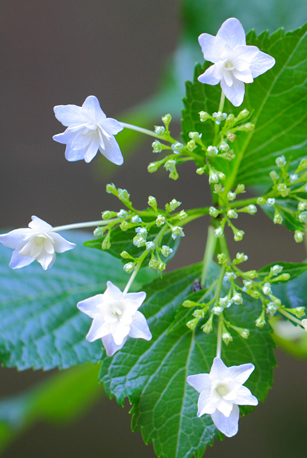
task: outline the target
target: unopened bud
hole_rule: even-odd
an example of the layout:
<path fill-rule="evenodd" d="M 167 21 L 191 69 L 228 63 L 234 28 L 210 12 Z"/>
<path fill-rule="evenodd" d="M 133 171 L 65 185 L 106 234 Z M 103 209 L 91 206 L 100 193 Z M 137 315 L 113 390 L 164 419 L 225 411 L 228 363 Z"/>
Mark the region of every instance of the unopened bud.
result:
<path fill-rule="evenodd" d="M 127 263 L 123 266 L 123 270 L 127 273 L 132 273 L 134 270 L 134 263 L 130 262 L 131 263 Z"/>
<path fill-rule="evenodd" d="M 228 209 L 227 216 L 230 218 L 238 219 L 236 218 L 238 218 L 238 214 L 235 210 L 231 209 L 229 211 Z"/>
<path fill-rule="evenodd" d="M 282 224 L 283 220 L 282 216 L 281 215 L 277 209 L 276 208 L 273 220 L 274 224 Z"/>
<path fill-rule="evenodd" d="M 230 132 L 228 132 L 227 135 L 228 140 L 232 142 L 235 140 L 236 136 L 234 133 Z"/>
<path fill-rule="evenodd" d="M 160 215 L 158 215 L 156 219 L 156 225 L 159 227 L 165 224 L 166 220 L 166 218 L 164 216 Z"/>
<path fill-rule="evenodd" d="M 215 218 L 219 215 L 220 212 L 214 207 L 212 205 L 209 209 L 209 215 Z"/>
<path fill-rule="evenodd" d="M 304 233 L 302 231 L 296 230 L 294 236 L 294 240 L 298 243 L 302 242 L 304 237 Z"/>
<path fill-rule="evenodd" d="M 194 330 L 196 327 L 199 321 L 199 318 L 195 318 L 191 320 L 186 323 L 186 325 L 189 329 Z"/>
<path fill-rule="evenodd" d="M 151 173 L 152 173 L 158 170 L 158 165 L 155 163 L 153 162 L 149 164 L 147 168 L 148 172 Z"/>
<path fill-rule="evenodd" d="M 277 186 L 277 189 L 280 193 L 282 197 L 286 197 L 290 192 L 290 188 L 289 190 L 286 185 L 283 183 L 282 183 Z"/>
<path fill-rule="evenodd" d="M 237 121 L 239 121 L 245 118 L 249 115 L 250 112 L 246 109 L 243 109 L 239 114 L 237 117 Z"/>
<path fill-rule="evenodd" d="M 236 241 L 240 241 L 242 240 L 245 233 L 243 233 L 245 232 L 241 230 L 237 230 L 234 235 L 234 240 Z"/>
<path fill-rule="evenodd" d="M 219 178 L 217 173 L 213 172 L 210 171 L 209 176 L 209 183 L 212 184 L 217 183 L 219 182 Z"/>
<path fill-rule="evenodd" d="M 196 171 L 197 174 L 199 175 L 203 175 L 205 172 L 206 167 L 200 167 L 202 168 L 198 168 Z"/>
<path fill-rule="evenodd" d="M 112 183 L 113 184 L 107 184 L 106 187 L 106 192 L 110 194 L 116 195 L 117 197 L 117 190 L 116 186 Z"/>
<path fill-rule="evenodd" d="M 243 303 L 243 299 L 241 294 L 239 293 L 238 293 L 234 295 L 232 299 L 235 304 L 241 304 Z"/>
<path fill-rule="evenodd" d="M 192 140 L 188 142 L 187 145 L 188 150 L 192 152 L 196 147 L 197 146 L 194 140 Z"/>
<path fill-rule="evenodd" d="M 224 153 L 228 151 L 229 151 L 230 147 L 226 142 L 222 142 L 219 146 L 219 150 Z"/>
<path fill-rule="evenodd" d="M 165 132 L 165 127 L 161 126 L 155 126 L 155 133 L 158 135 L 163 135 Z"/>
<path fill-rule="evenodd" d="M 211 315 L 207 322 L 202 326 L 202 329 L 204 333 L 209 334 L 211 332 L 212 332 L 213 327 L 212 326 L 212 322 L 213 316 Z"/>
<path fill-rule="evenodd" d="M 153 153 L 158 153 L 162 152 L 163 148 L 161 143 L 157 140 L 152 143 L 153 151 Z"/>
<path fill-rule="evenodd" d="M 128 231 L 126 230 L 130 229 L 131 225 L 126 221 L 123 221 L 120 225 L 120 229 L 123 231 Z"/>
<path fill-rule="evenodd" d="M 114 212 L 108 211 L 104 211 L 102 214 L 102 218 L 103 220 L 110 219 L 116 216 L 117 214 Z"/>
<path fill-rule="evenodd" d="M 298 217 L 299 221 L 302 223 L 307 223 L 307 211 L 303 211 L 305 212 L 300 213 Z"/>
<path fill-rule="evenodd" d="M 246 212 L 250 214 L 250 215 L 254 215 L 257 211 L 257 207 L 256 206 L 251 204 L 252 205 L 248 205 L 246 208 Z"/>
<path fill-rule="evenodd" d="M 199 132 L 191 132 L 190 131 L 189 136 L 192 140 L 197 140 L 201 139 L 202 135 L 202 134 L 197 133 Z"/>
<path fill-rule="evenodd" d="M 291 174 L 289 177 L 289 179 L 291 183 L 292 184 L 296 183 L 297 180 L 298 182 L 299 176 L 296 174 Z"/>
<path fill-rule="evenodd" d="M 126 251 L 124 251 L 120 253 L 120 256 L 124 259 L 130 259 L 132 258 L 130 254 Z"/>
<path fill-rule="evenodd" d="M 106 250 L 110 249 L 111 246 L 110 239 L 107 235 L 102 242 L 101 248 L 103 249 L 101 250 Z"/>
<path fill-rule="evenodd" d="M 118 198 L 123 201 L 128 201 L 130 197 L 130 195 L 126 189 L 123 189 L 119 188 L 118 191 Z"/>
<path fill-rule="evenodd" d="M 294 312 L 295 316 L 300 319 L 301 318 L 306 314 L 305 309 L 305 307 L 297 307 L 293 309 L 292 308 L 292 312 Z"/>
<path fill-rule="evenodd" d="M 134 215 L 131 219 L 131 223 L 136 224 L 141 223 L 142 221 L 142 220 L 138 215 Z"/>
<path fill-rule="evenodd" d="M 205 122 L 207 120 L 211 118 L 211 117 L 207 112 L 203 111 L 201 111 L 200 113 L 199 111 L 200 120 L 201 122 Z"/>
<path fill-rule="evenodd" d="M 149 241 L 145 243 L 146 249 L 149 250 L 154 250 L 155 248 L 155 243 L 153 241 Z"/>
<path fill-rule="evenodd" d="M 173 249 L 166 245 L 163 245 L 161 248 L 161 253 L 164 257 L 168 257 L 169 255 L 173 253 Z"/>
<path fill-rule="evenodd" d="M 172 171 L 175 167 L 177 163 L 175 160 L 169 159 L 169 161 L 168 159 L 164 165 L 165 169 L 168 171 Z"/>
<path fill-rule="evenodd" d="M 278 157 L 275 161 L 276 165 L 281 168 L 285 166 L 286 164 L 286 160 L 284 156 L 282 156 Z"/>
<path fill-rule="evenodd" d="M 162 116 L 162 121 L 166 126 L 167 127 L 168 127 L 172 119 L 172 116 L 169 114 L 165 114 L 167 115 Z"/>
<path fill-rule="evenodd" d="M 275 198 L 268 198 L 266 203 L 268 207 L 269 206 L 270 208 L 270 206 L 274 206 L 275 204 Z"/>
<path fill-rule="evenodd" d="M 222 334 L 222 338 L 223 342 L 227 345 L 231 342 L 233 341 L 233 339 L 230 333 L 226 332 Z"/>
<path fill-rule="evenodd" d="M 183 220 L 188 217 L 188 214 L 183 210 L 181 210 L 178 216 L 179 220 Z"/>
<path fill-rule="evenodd" d="M 101 237 L 104 233 L 104 228 L 100 227 L 98 227 L 93 231 L 93 235 L 96 237 Z"/>
<path fill-rule="evenodd" d="M 217 236 L 217 238 L 222 236 L 223 235 L 223 231 L 222 227 L 217 227 L 219 228 L 215 229 L 214 234 L 216 238 Z"/>
<path fill-rule="evenodd" d="M 217 255 L 218 262 L 219 264 L 223 264 L 227 263 L 227 258 L 225 254 L 223 253 L 221 253 Z"/>
<path fill-rule="evenodd" d="M 172 227 L 172 238 L 174 238 L 174 240 L 177 236 L 184 237 L 185 235 L 181 227 L 179 226 L 176 226 Z"/>
<path fill-rule="evenodd" d="M 229 201 L 232 201 L 236 199 L 236 193 L 232 192 L 228 192 L 227 197 Z"/>
<path fill-rule="evenodd" d="M 172 149 L 175 154 L 179 154 L 182 150 L 184 145 L 182 143 L 178 142 L 177 141 L 174 145 L 173 143 L 171 147 Z"/>
<path fill-rule="evenodd" d="M 148 199 L 148 205 L 153 208 L 157 208 L 157 202 L 155 197 L 151 196 L 149 196 Z"/>
<path fill-rule="evenodd" d="M 178 208 L 181 204 L 181 202 L 180 202 L 175 199 L 173 199 L 170 203 L 169 205 L 172 211 L 173 211 Z"/>
<path fill-rule="evenodd" d="M 278 173 L 274 170 L 272 170 L 269 174 L 272 180 L 273 181 L 275 182 L 276 181 L 280 178 L 279 177 Z"/>
<path fill-rule="evenodd" d="M 267 200 L 263 197 L 259 197 L 257 200 L 257 204 L 259 205 L 263 205 L 266 204 Z"/>
<path fill-rule="evenodd" d="M 236 194 L 242 193 L 245 192 L 245 185 L 243 184 L 238 184 L 236 190 L 235 189 Z"/>
<path fill-rule="evenodd" d="M 128 215 L 127 211 L 126 211 L 122 209 L 117 213 L 117 217 L 121 219 L 126 219 Z"/>
<path fill-rule="evenodd" d="M 244 329 L 240 332 L 240 336 L 245 339 L 249 339 L 248 338 L 250 334 L 250 331 L 248 329 Z"/>
<path fill-rule="evenodd" d="M 277 275 L 282 272 L 283 268 L 283 267 L 279 265 L 275 265 L 271 267 L 270 271 L 273 275 Z"/>
<path fill-rule="evenodd" d="M 245 272 L 245 274 L 248 278 L 253 279 L 257 278 L 258 276 L 257 271 L 255 270 L 250 270 L 252 271 Z"/>
<path fill-rule="evenodd" d="M 212 145 L 208 147 L 207 150 L 207 155 L 210 156 L 216 156 L 218 153 L 218 148 L 216 146 L 212 146 Z"/>
<path fill-rule="evenodd" d="M 271 316 L 276 315 L 274 314 L 278 311 L 278 307 L 275 302 L 270 302 L 267 306 L 266 310 L 269 315 Z"/>
<path fill-rule="evenodd" d="M 262 328 L 264 325 L 265 327 L 266 322 L 264 317 L 261 315 L 256 321 L 256 326 Z"/>
<path fill-rule="evenodd" d="M 265 283 L 262 289 L 263 293 L 266 295 L 272 294 L 271 286 L 270 283 Z"/>

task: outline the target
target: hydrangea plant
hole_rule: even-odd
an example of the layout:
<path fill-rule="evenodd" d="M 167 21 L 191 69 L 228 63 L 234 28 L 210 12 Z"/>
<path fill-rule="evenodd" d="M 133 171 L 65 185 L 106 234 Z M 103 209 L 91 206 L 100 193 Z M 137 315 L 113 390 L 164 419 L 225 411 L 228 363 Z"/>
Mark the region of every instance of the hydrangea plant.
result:
<path fill-rule="evenodd" d="M 244 270 L 248 255 L 238 250 L 234 257 L 230 256 L 227 244 L 229 233 L 239 243 L 245 234 L 240 227 L 240 212 L 256 218 L 258 209 L 262 209 L 275 224 L 282 224 L 295 234 L 293 243 L 303 242 L 307 219 L 307 188 L 306 123 L 307 25 L 289 34 L 280 30 L 270 36 L 266 31 L 257 37 L 253 31 L 246 37 L 241 23 L 234 17 L 223 22 L 215 37 L 203 32 L 198 39 L 206 62 L 196 65 L 194 82 L 187 82 L 182 119 L 182 139 L 171 135 L 171 114 L 163 115 L 161 124 L 152 130 L 107 118 L 95 96 L 88 96 L 82 106 L 60 105 L 54 108 L 55 116 L 67 129 L 53 138 L 66 146 L 65 156 L 68 161 L 94 160 L 98 150 L 110 161 L 121 167 L 125 156 L 114 136 L 125 128 L 153 137 L 153 152 L 158 159 L 149 163 L 148 172 L 153 173 L 162 167 L 173 181 L 179 179 L 180 165 L 188 161 L 195 163 L 195 173 L 209 182 L 212 194 L 212 206 L 182 210 L 181 203 L 173 197 L 162 208 L 154 196 L 148 196 L 148 208 L 140 210 L 133 206 L 128 190 L 107 183 L 105 191 L 121 201 L 123 208 L 119 211 L 103 210 L 100 220 L 54 227 L 34 215 L 28 228 L 14 230 L 0 236 L 0 243 L 14 250 L 10 264 L 13 269 L 25 268 L 36 260 L 46 272 L 43 278 L 38 268 L 28 276 L 14 271 L 24 289 L 16 290 L 16 282 L 7 283 L 7 294 L 12 299 L 2 305 L 0 312 L 0 359 L 6 367 L 45 369 L 66 368 L 88 362 L 101 364 L 99 379 L 108 395 L 122 405 L 127 397 L 132 405 L 132 430 L 141 429 L 145 443 L 153 442 L 156 455 L 168 458 L 201 457 L 214 438 L 231 437 L 237 434 L 239 419 L 265 399 L 272 382 L 275 363 L 272 326 L 280 320 L 306 331 L 305 298 L 292 293 L 290 301 L 286 293 L 307 270 L 307 265 L 282 261 L 265 266 L 259 270 Z M 163 272 L 189 228 L 188 223 L 204 216 L 211 218 L 202 262 L 168 273 Z M 75 246 L 57 233 L 86 227 L 95 228 L 91 239 L 75 254 Z M 246 187 L 257 185 L 255 197 L 244 198 Z M 4 279 L 9 268 L 2 266 Z"/>

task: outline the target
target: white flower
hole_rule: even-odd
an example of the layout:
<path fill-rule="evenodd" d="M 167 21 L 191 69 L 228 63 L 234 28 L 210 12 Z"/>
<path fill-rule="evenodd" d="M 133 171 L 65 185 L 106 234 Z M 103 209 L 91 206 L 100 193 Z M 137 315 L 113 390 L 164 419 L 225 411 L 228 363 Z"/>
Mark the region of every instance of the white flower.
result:
<path fill-rule="evenodd" d="M 130 293 L 124 293 L 110 281 L 107 281 L 107 288 L 105 292 L 89 298 L 82 301 L 77 304 L 78 309 L 93 319 L 92 324 L 86 338 L 90 343 L 101 338 L 108 356 L 112 356 L 117 351 L 122 348 L 128 337 L 150 340 L 152 336 L 144 316 L 138 309 L 142 304 L 146 297 L 146 292 Z"/>
<path fill-rule="evenodd" d="M 228 437 L 232 437 L 238 432 L 239 410 L 238 405 L 257 405 L 258 401 L 256 397 L 251 394 L 250 390 L 243 385 L 254 369 L 254 365 L 250 363 L 237 366 L 227 367 L 220 358 L 216 357 L 213 362 L 211 370 L 209 374 L 198 374 L 187 377 L 187 382 L 200 393 L 198 401 L 198 411 L 197 416 L 199 417 L 205 414 L 209 414 L 217 428 Z"/>
<path fill-rule="evenodd" d="M 75 161 L 84 159 L 88 163 L 94 158 L 98 150 L 109 160 L 117 165 L 123 164 L 123 157 L 118 144 L 113 136 L 123 130 L 123 126 L 116 120 L 112 118 L 107 118 L 105 114 L 101 109 L 98 99 L 94 96 L 88 96 L 81 107 L 74 105 L 60 105 L 54 107 L 55 116 L 64 126 L 68 127 L 63 133 L 53 136 L 53 140 L 66 145 L 65 157 L 69 161 Z"/>
<path fill-rule="evenodd" d="M 212 85 L 220 83 L 222 90 L 226 96 L 234 106 L 240 106 L 243 102 L 245 90 L 244 83 L 252 83 L 254 78 L 264 73 L 275 65 L 275 59 L 267 54 L 262 52 L 255 46 L 246 46 L 246 38 L 244 30 L 239 20 L 235 18 L 230 18 L 225 21 L 217 33 L 216 37 L 206 33 L 199 35 L 199 41 L 205 60 L 215 63 L 197 78 L 202 83 Z"/>
<path fill-rule="evenodd" d="M 0 235 L 0 242 L 5 246 L 14 249 L 9 266 L 14 269 L 23 267 L 29 265 L 36 259 L 41 265 L 44 270 L 51 268 L 56 258 L 56 252 L 61 253 L 72 249 L 76 246 L 74 243 L 70 243 L 58 234 L 52 231 L 52 226 L 39 218 L 35 216 L 32 216 L 32 221 L 28 224 L 29 228 L 23 228 L 14 230 L 6 234 Z"/>

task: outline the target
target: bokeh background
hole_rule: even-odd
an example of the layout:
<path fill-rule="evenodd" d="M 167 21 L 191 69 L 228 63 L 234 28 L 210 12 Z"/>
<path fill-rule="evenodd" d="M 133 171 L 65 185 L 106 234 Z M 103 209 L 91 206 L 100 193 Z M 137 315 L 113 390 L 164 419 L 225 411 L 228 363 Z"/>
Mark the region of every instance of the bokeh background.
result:
<path fill-rule="evenodd" d="M 97 95 L 107 116 L 129 121 L 134 119 L 144 127 L 159 123 L 159 117 L 169 111 L 174 117 L 172 132 L 179 136 L 181 99 L 184 94 L 184 78 L 192 78 L 194 62 L 203 58 L 197 46 L 197 35 L 204 31 L 215 34 L 221 23 L 228 17 L 238 17 L 247 31 L 254 27 L 258 33 L 267 28 L 272 32 L 283 24 L 288 31 L 307 22 L 306 0 L 167 0 L 27 0 L 2 0 L 0 18 L 0 51 L 1 55 L 0 78 L 0 151 L 1 157 L 0 202 L 1 228 L 25 227 L 34 213 L 54 226 L 82 221 L 99 219 L 101 210 L 121 208 L 116 199 L 104 192 L 108 181 L 128 190 L 135 206 L 145 208 L 148 195 L 154 195 L 162 205 L 173 198 L 180 200 L 184 209 L 210 204 L 209 191 L 204 179 L 195 174 L 195 168 L 188 163 L 179 168 L 180 179 L 175 183 L 162 171 L 152 175 L 147 172 L 147 165 L 154 159 L 151 152 L 151 141 L 146 139 L 140 144 L 140 137 L 120 138 L 126 163 L 121 167 L 112 166 L 103 158 L 97 156 L 90 165 L 83 162 L 69 163 L 64 158 L 64 146 L 54 142 L 51 136 L 64 130 L 54 117 L 52 109 L 54 105 L 70 103 L 80 105 L 89 94 Z M 275 372 L 275 385 L 265 404 L 259 406 L 253 414 L 240 421 L 240 432 L 235 438 L 216 443 L 204 454 L 210 458 L 217 458 L 221 456 L 299 458 L 306 456 L 307 362 L 293 359 L 277 350 L 278 367 Z M 144 446 L 140 432 L 131 434 L 128 406 L 124 410 L 104 396 L 101 388 L 101 395 L 96 404 L 81 417 L 61 427 L 55 424 L 38 423 L 22 434 L 2 453 L 4 458 L 91 456 L 154 457 L 152 446 Z M 243 251 L 249 255 L 248 268 L 258 268 L 268 263 L 282 260 L 301 261 L 307 256 L 303 246 L 295 243 L 284 227 L 274 226 L 261 212 L 256 216 L 242 218 L 241 228 L 247 233 L 240 245 L 230 245 L 231 252 Z M 170 265 L 172 269 L 201 260 L 208 222 L 205 218 L 188 226 L 176 258 Z M 16 395 L 54 374 L 29 371 L 19 373 L 13 369 L 0 369 L 0 397 Z"/>

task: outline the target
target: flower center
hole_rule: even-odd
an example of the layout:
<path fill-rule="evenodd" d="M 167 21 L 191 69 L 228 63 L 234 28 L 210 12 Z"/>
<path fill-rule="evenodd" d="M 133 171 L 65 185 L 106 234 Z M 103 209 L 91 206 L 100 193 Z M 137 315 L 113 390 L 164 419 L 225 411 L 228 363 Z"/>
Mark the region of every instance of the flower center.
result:
<path fill-rule="evenodd" d="M 123 313 L 122 306 L 123 305 L 119 302 L 115 302 L 111 304 L 110 305 L 110 309 L 112 314 L 119 320 Z"/>
<path fill-rule="evenodd" d="M 226 385 L 228 384 L 223 383 L 219 383 L 217 387 L 216 388 L 216 392 L 222 397 L 228 394 L 229 392 L 230 391 L 228 386 Z"/>
<path fill-rule="evenodd" d="M 232 62 L 228 61 L 225 63 L 225 69 L 229 71 L 235 70 L 234 69 L 234 67 Z"/>

